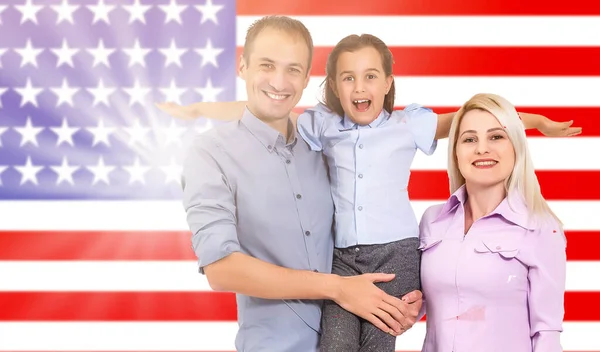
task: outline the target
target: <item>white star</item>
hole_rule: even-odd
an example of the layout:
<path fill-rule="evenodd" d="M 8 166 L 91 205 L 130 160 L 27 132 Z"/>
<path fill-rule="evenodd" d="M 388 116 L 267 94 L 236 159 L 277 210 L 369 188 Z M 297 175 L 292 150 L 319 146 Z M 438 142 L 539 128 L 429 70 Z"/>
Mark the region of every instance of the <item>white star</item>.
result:
<path fill-rule="evenodd" d="M 97 127 L 88 127 L 86 128 L 89 132 L 93 134 L 94 138 L 92 145 L 92 147 L 101 142 L 105 144 L 106 146 L 110 146 L 109 135 L 114 132 L 117 128 L 109 127 L 105 127 L 102 119 L 100 119 L 98 123 Z"/>
<path fill-rule="evenodd" d="M 142 87 L 136 78 L 134 85 L 130 88 L 122 88 L 130 97 L 129 102 L 129 106 L 133 106 L 136 102 L 143 106 L 146 103 L 145 100 L 146 95 L 152 90 L 148 87 Z"/>
<path fill-rule="evenodd" d="M 74 24 L 73 16 L 73 12 L 77 10 L 80 6 L 78 5 L 69 5 L 67 0 L 63 0 L 61 4 L 59 5 L 54 5 L 50 6 L 53 10 L 57 12 L 58 16 L 56 24 L 58 24 L 64 20 L 68 21 L 72 24 Z"/>
<path fill-rule="evenodd" d="M 37 173 L 45 167 L 41 166 L 36 166 L 32 164 L 30 156 L 28 156 L 25 165 L 21 166 L 14 166 L 15 169 L 21 173 L 21 180 L 20 185 L 22 185 L 29 181 L 38 186 Z"/>
<path fill-rule="evenodd" d="M 2 136 L 2 134 L 8 129 L 5 127 L 0 127 L 0 137 Z M 2 143 L 1 138 L 0 138 L 0 147 L 2 147 Z"/>
<path fill-rule="evenodd" d="M 205 47 L 201 49 L 196 49 L 195 51 L 202 56 L 202 60 L 201 67 L 203 67 L 208 63 L 212 64 L 216 68 L 218 68 L 218 62 L 217 57 L 225 50 L 222 48 L 212 48 L 212 44 L 209 38 Z"/>
<path fill-rule="evenodd" d="M 172 39 L 170 47 L 168 48 L 159 49 L 159 50 L 162 54 L 166 56 L 165 68 L 166 67 L 167 67 L 172 63 L 180 67 L 182 67 L 181 60 L 181 56 L 189 49 L 178 49 L 176 45 L 175 39 Z"/>
<path fill-rule="evenodd" d="M 2 24 L 1 17 L 2 12 L 8 7 L 5 5 L 0 5 L 0 24 Z"/>
<path fill-rule="evenodd" d="M 108 175 L 115 169 L 115 166 L 108 166 L 104 164 L 103 156 L 100 156 L 97 166 L 87 166 L 86 168 L 90 170 L 94 174 L 94 178 L 92 184 L 93 185 L 100 181 L 102 181 L 108 185 L 110 183 Z"/>
<path fill-rule="evenodd" d="M 177 87 L 174 79 L 173 80 L 172 78 L 171 83 L 169 88 L 160 88 L 160 91 L 167 97 L 163 100 L 166 101 L 171 102 L 175 102 L 181 105 L 181 95 L 185 93 L 187 90 L 187 88 L 179 88 Z"/>
<path fill-rule="evenodd" d="M 104 0 L 100 0 L 98 4 L 99 5 L 88 5 L 88 7 L 94 14 L 92 25 L 96 23 L 96 22 L 100 20 L 104 21 L 108 24 L 110 25 L 110 22 L 108 14 L 113 10 L 114 10 L 115 6 L 113 5 L 105 5 Z"/>
<path fill-rule="evenodd" d="M 177 5 L 175 0 L 171 0 L 169 4 L 170 5 L 161 5 L 157 6 L 166 14 L 165 24 L 172 20 L 180 24 L 182 24 L 181 16 L 181 12 L 184 11 L 187 6 L 185 5 Z"/>
<path fill-rule="evenodd" d="M 140 124 L 139 120 L 135 120 L 134 125 L 130 127 L 125 127 L 123 128 L 130 136 L 128 145 L 133 146 L 136 142 L 142 145 L 146 144 L 146 134 L 152 129 L 148 127 L 144 127 Z"/>
<path fill-rule="evenodd" d="M 20 67 L 24 67 L 27 63 L 32 64 L 36 68 L 38 67 L 37 60 L 37 56 L 45 49 L 37 49 L 32 46 L 31 39 L 28 39 L 25 47 L 17 49 L 17 48 L 14 49 L 22 58 Z"/>
<path fill-rule="evenodd" d="M 21 12 L 22 16 L 20 24 L 21 23 L 22 25 L 25 21 L 30 20 L 34 23 L 38 25 L 37 20 L 36 14 L 44 7 L 41 5 L 33 5 L 32 0 L 27 0 L 25 4 L 23 5 L 15 5 L 15 6 L 19 12 Z"/>
<path fill-rule="evenodd" d="M 76 170 L 80 168 L 80 166 L 69 166 L 68 162 L 66 157 L 63 157 L 62 164 L 59 166 L 49 166 L 58 176 L 56 183 L 58 186 L 62 181 L 66 181 L 72 185 L 74 185 L 73 174 Z"/>
<path fill-rule="evenodd" d="M 182 166 L 176 163 L 173 157 L 170 164 L 168 165 L 161 166 L 160 168 L 166 176 L 165 180 L 165 184 L 168 184 L 170 182 L 174 182 L 179 185 L 181 184 Z"/>
<path fill-rule="evenodd" d="M 38 105 L 37 100 L 37 96 L 45 89 L 41 88 L 37 88 L 33 87 L 30 78 L 27 78 L 27 82 L 25 87 L 21 88 L 12 88 L 23 97 L 20 107 L 22 107 L 28 102 L 37 107 Z"/>
<path fill-rule="evenodd" d="M 130 15 L 129 18 L 129 24 L 133 23 L 135 20 L 139 20 L 141 22 L 145 24 L 145 19 L 144 14 L 153 6 L 147 5 L 141 5 L 139 0 L 135 0 L 133 5 L 123 5 L 123 8 L 128 11 Z"/>
<path fill-rule="evenodd" d="M 2 63 L 1 59 L 4 54 L 7 50 L 8 49 L 0 48 L 0 68 L 2 68 Z"/>
<path fill-rule="evenodd" d="M 149 171 L 150 167 L 146 166 L 142 166 L 140 163 L 139 157 L 136 157 L 135 161 L 134 162 L 131 166 L 127 167 L 123 167 L 130 175 L 129 184 L 133 184 L 134 182 L 138 181 L 144 185 L 145 181 L 144 177 L 145 173 Z"/>
<path fill-rule="evenodd" d="M 217 87 L 213 87 L 212 84 L 210 77 L 207 81 L 206 86 L 203 88 L 196 88 L 195 91 L 202 95 L 202 102 L 216 102 L 218 94 L 220 94 L 223 90 L 223 88 Z"/>
<path fill-rule="evenodd" d="M 3 107 L 1 97 L 8 89 L 3 87 L 0 87 L 0 108 L 2 108 Z"/>
<path fill-rule="evenodd" d="M 116 49 L 109 49 L 104 47 L 104 44 L 102 39 L 100 39 L 99 42 L 98 47 L 95 49 L 87 49 L 94 58 L 94 62 L 93 63 L 92 68 L 96 66 L 98 64 L 103 64 L 110 68 L 110 64 L 108 58 Z"/>
<path fill-rule="evenodd" d="M 145 63 L 144 58 L 152 49 L 142 48 L 141 47 L 138 39 L 136 39 L 134 45 L 131 49 L 122 49 L 130 58 L 129 63 L 129 67 L 131 67 L 138 63 L 143 67 L 145 67 Z"/>
<path fill-rule="evenodd" d="M 53 87 L 49 89 L 58 96 L 58 99 L 55 107 L 59 107 L 63 102 L 72 107 L 74 106 L 73 101 L 73 95 L 77 93 L 81 88 L 72 88 L 69 86 L 66 78 L 63 78 L 63 82 L 61 87 Z"/>
<path fill-rule="evenodd" d="M 29 116 L 24 127 L 13 127 L 22 137 L 20 145 L 22 147 L 28 142 L 32 144 L 37 147 L 38 146 L 37 135 L 45 128 L 41 127 L 34 127 L 31 123 L 31 119 Z"/>
<path fill-rule="evenodd" d="M 182 136 L 187 130 L 187 128 L 180 126 L 176 123 L 174 119 L 172 119 L 169 127 L 165 128 L 161 128 L 163 140 L 162 142 L 164 146 L 166 146 L 172 143 L 176 145 L 182 145 Z"/>
<path fill-rule="evenodd" d="M 0 177 L 2 174 L 7 168 L 7 166 L 1 165 L 0 164 Z M 0 178 L 0 186 L 2 185 L 2 181 L 1 176 Z"/>
<path fill-rule="evenodd" d="M 62 126 L 58 127 L 49 127 L 58 137 L 56 145 L 57 146 L 64 142 L 73 146 L 74 146 L 73 138 L 73 134 L 77 132 L 81 128 L 77 127 L 69 127 L 68 123 L 66 118 L 63 118 Z"/>
<path fill-rule="evenodd" d="M 64 63 L 74 68 L 73 60 L 73 56 L 80 50 L 73 48 L 74 49 L 69 48 L 66 38 L 63 39 L 62 47 L 57 49 L 50 49 L 58 58 L 56 66 L 57 67 Z"/>
<path fill-rule="evenodd" d="M 217 13 L 225 7 L 222 5 L 214 5 L 211 0 L 206 0 L 206 4 L 204 5 L 199 5 L 195 6 L 197 10 L 201 12 L 202 13 L 202 17 L 201 24 L 202 24 L 209 20 L 213 22 L 218 25 Z"/>
<path fill-rule="evenodd" d="M 106 106 L 110 106 L 109 99 L 109 95 L 113 93 L 113 92 L 117 89 L 113 88 L 104 87 L 103 80 L 101 77 L 98 84 L 99 85 L 95 88 L 87 88 L 87 90 L 91 92 L 90 93 L 94 95 L 93 107 L 100 103 L 104 103 Z"/>

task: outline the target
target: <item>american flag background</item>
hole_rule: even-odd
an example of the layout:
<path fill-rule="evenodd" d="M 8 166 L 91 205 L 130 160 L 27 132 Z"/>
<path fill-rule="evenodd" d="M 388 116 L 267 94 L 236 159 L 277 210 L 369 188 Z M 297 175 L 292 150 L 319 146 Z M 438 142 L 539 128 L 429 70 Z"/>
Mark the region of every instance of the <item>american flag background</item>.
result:
<path fill-rule="evenodd" d="M 544 196 L 565 224 L 568 246 L 566 311 L 562 343 L 565 351 L 600 351 L 600 157 L 600 4 L 597 0 L 556 2 L 537 0 L 381 0 L 377 1 L 289 0 L 0 0 L 0 351 L 233 351 L 237 326 L 234 294 L 212 292 L 204 276 L 198 274 L 180 195 L 179 172 L 184 149 L 192 133 L 205 131 L 217 123 L 202 119 L 185 123 L 160 113 L 152 103 L 245 100 L 245 89 L 236 76 L 237 62 L 248 26 L 264 14 L 285 14 L 301 19 L 312 33 L 316 47 L 311 80 L 298 109 L 316 104 L 328 53 L 341 38 L 352 33 L 372 33 L 385 41 L 394 53 L 398 109 L 414 101 L 440 112 L 451 112 L 477 92 L 491 92 L 505 96 L 523 112 L 536 112 L 560 121 L 575 120 L 575 126 L 583 126 L 583 136 L 550 139 L 528 130 L 529 141 Z M 446 141 L 441 141 L 435 156 L 418 155 L 413 165 L 410 192 L 418 218 L 429 205 L 443 201 L 449 196 L 446 169 Z M 398 351 L 419 351 L 424 337 L 424 322 L 420 322 L 397 340 Z"/>

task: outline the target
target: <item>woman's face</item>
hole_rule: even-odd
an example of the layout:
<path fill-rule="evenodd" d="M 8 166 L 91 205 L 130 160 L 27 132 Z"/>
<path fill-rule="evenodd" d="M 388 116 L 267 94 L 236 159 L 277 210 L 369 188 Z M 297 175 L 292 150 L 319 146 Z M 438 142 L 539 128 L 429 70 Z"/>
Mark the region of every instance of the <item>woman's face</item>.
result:
<path fill-rule="evenodd" d="M 458 163 L 458 167 L 467 184 L 485 188 L 500 185 L 511 175 L 515 162 L 515 153 L 512 143 L 509 139 L 503 127 L 492 113 L 480 110 L 471 110 L 464 115 L 459 127 L 455 151 Z"/>

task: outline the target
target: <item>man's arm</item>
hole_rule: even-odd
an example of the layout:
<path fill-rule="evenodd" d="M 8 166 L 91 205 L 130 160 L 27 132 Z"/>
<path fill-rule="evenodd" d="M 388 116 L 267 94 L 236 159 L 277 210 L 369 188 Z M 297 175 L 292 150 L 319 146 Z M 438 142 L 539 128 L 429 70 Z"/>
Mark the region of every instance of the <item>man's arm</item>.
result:
<path fill-rule="evenodd" d="M 182 183 L 187 220 L 192 232 L 192 243 L 202 271 L 206 274 L 210 286 L 216 291 L 229 291 L 266 299 L 331 299 L 347 310 L 369 321 L 382 330 L 389 332 L 391 328 L 394 332 L 398 333 L 414 324 L 419 307 L 389 295 L 375 286 L 374 282 L 391 280 L 395 275 L 379 274 L 368 274 L 351 277 L 340 277 L 332 274 L 318 273 L 306 270 L 295 270 L 274 265 L 241 253 L 236 227 L 236 208 L 231 186 L 211 153 L 218 153 L 217 148 L 208 146 L 207 136 L 195 142 L 191 152 L 184 163 Z"/>
<path fill-rule="evenodd" d="M 551 137 L 569 137 L 581 134 L 583 128 L 579 127 L 571 127 L 574 121 L 559 122 L 551 120 L 543 115 L 528 113 L 518 113 L 526 130 L 527 129 L 536 129 L 546 136 Z M 435 136 L 435 139 L 439 139 L 448 138 L 451 125 L 456 112 L 449 113 L 438 114 L 438 123 Z"/>

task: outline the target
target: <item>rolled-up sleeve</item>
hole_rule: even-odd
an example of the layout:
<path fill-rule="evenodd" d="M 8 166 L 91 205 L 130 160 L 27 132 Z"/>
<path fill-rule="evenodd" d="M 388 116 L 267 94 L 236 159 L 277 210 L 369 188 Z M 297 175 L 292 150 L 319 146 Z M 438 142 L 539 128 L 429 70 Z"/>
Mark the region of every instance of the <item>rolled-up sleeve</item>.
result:
<path fill-rule="evenodd" d="M 322 104 L 318 104 L 313 108 L 308 109 L 298 116 L 297 125 L 298 132 L 309 145 L 313 151 L 321 151 L 323 147 L 322 144 L 322 136 L 323 136 L 326 119 L 335 114 Z"/>
<path fill-rule="evenodd" d="M 437 141 L 435 137 L 438 121 L 438 115 L 430 109 L 417 104 L 412 104 L 407 106 L 404 110 L 407 120 L 407 124 L 412 134 L 417 148 L 427 155 L 431 155 L 435 152 L 437 145 Z"/>
<path fill-rule="evenodd" d="M 535 352 L 563 352 L 560 341 L 560 332 L 562 332 L 562 323 L 564 316 L 564 295 L 566 286 L 566 240 L 560 228 L 541 230 L 532 247 L 532 255 L 530 259 L 528 277 L 530 285 L 530 290 L 528 300 L 529 305 L 531 334 Z"/>
<path fill-rule="evenodd" d="M 236 213 L 233 193 L 227 178 L 215 158 L 215 154 L 220 152 L 215 143 L 211 143 L 209 138 L 195 140 L 188 153 L 183 164 L 182 177 L 183 203 L 187 216 L 187 221 L 192 234 L 192 247 L 198 259 L 200 273 L 204 274 L 204 267 L 240 250 L 236 227 Z"/>

